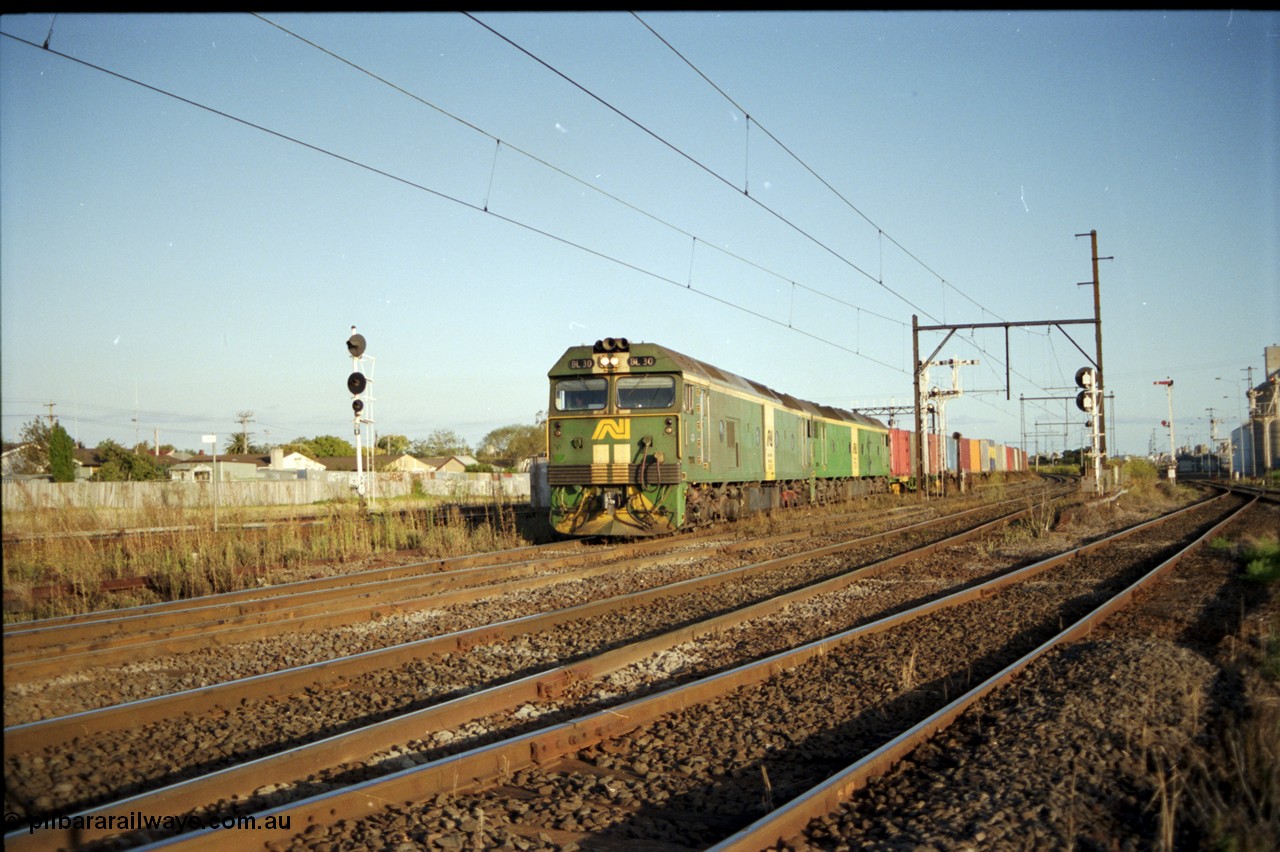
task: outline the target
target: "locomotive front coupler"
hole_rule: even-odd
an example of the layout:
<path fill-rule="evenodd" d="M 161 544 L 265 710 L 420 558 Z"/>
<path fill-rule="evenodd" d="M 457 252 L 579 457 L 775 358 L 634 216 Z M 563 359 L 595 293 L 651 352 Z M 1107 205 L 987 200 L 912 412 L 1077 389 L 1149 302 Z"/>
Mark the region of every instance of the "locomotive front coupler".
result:
<path fill-rule="evenodd" d="M 609 489 L 602 489 L 601 498 L 603 505 L 603 510 L 612 514 L 625 507 L 626 503 L 626 498 L 625 489 L 607 488 Z"/>

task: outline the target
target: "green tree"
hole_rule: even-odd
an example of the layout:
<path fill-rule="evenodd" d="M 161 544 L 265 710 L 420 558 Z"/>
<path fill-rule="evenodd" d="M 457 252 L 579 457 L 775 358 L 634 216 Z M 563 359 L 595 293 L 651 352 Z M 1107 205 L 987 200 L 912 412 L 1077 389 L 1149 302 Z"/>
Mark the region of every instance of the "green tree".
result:
<path fill-rule="evenodd" d="M 438 429 L 430 433 L 426 439 L 413 442 L 409 450 L 412 455 L 422 458 L 462 455 L 472 455 L 472 450 L 468 443 L 458 434 L 454 430 Z"/>
<path fill-rule="evenodd" d="M 298 452 L 313 458 L 315 457 L 315 449 L 310 440 L 300 436 L 292 441 L 280 445 L 280 448 L 286 455 L 293 452 Z"/>
<path fill-rule="evenodd" d="M 49 440 L 52 426 L 37 417 L 22 427 L 19 434 L 19 449 L 13 472 L 20 474 L 39 474 L 49 471 Z"/>
<path fill-rule="evenodd" d="M 326 435 L 313 438 L 310 443 L 316 453 L 315 457 L 327 457 L 354 456 L 356 452 L 354 447 L 350 442 L 335 436 Z"/>
<path fill-rule="evenodd" d="M 71 482 L 75 480 L 74 446 L 71 437 L 59 423 L 55 422 L 49 434 L 48 447 L 49 468 L 55 482 Z"/>
<path fill-rule="evenodd" d="M 280 446 L 284 453 L 299 452 L 313 459 L 325 457 L 355 456 L 355 447 L 349 442 L 336 436 L 326 435 L 314 437 L 310 439 L 300 436 L 291 441 Z"/>
<path fill-rule="evenodd" d="M 483 460 L 502 461 L 513 464 L 522 459 L 537 455 L 545 451 L 546 447 L 544 427 L 540 424 L 527 425 L 521 424 L 514 424 L 495 429 L 483 437 L 478 450 Z"/>
<path fill-rule="evenodd" d="M 410 447 L 410 441 L 408 437 L 403 435 L 385 435 L 377 440 L 377 447 L 379 451 L 392 455 L 401 455 L 407 453 Z"/>
<path fill-rule="evenodd" d="M 148 457 L 129 450 L 112 440 L 106 440 L 97 445 L 96 452 L 102 463 L 94 475 L 94 481 L 136 481 L 159 480 L 167 478 L 167 472 Z"/>

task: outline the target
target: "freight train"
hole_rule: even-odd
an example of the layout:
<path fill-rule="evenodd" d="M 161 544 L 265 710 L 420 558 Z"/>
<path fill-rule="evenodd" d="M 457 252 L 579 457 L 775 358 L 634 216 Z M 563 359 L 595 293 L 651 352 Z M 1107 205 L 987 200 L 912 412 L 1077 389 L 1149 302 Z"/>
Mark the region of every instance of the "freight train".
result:
<path fill-rule="evenodd" d="M 570 347 L 549 372 L 551 399 L 547 419 L 547 479 L 552 527 L 564 535 L 639 536 L 666 534 L 689 527 L 787 506 L 826 503 L 914 487 L 914 435 L 858 413 L 799 400 L 654 343 L 631 343 L 625 338 L 605 338 L 590 346 Z M 953 436 L 947 439 L 947 469 L 954 473 L 1025 469 L 1025 456 L 1015 449 Z M 930 435 L 930 470 L 943 474 L 944 466 L 936 435 Z"/>

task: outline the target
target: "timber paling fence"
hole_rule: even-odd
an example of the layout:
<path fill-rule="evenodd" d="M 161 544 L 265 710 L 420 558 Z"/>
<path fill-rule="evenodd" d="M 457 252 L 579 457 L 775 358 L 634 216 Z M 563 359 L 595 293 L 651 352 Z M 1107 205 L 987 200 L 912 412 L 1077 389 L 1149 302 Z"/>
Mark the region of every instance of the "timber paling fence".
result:
<path fill-rule="evenodd" d="M 6 481 L 0 484 L 0 498 L 5 512 L 69 508 L 141 510 L 154 507 L 197 508 L 212 506 L 215 495 L 219 506 L 238 507 L 311 504 L 355 497 L 354 476 L 330 473 L 326 476 L 284 480 L 229 480 L 216 483 L 176 481 L 54 483 L 40 480 Z M 530 500 L 530 475 L 526 473 L 448 473 L 416 474 L 379 472 L 365 477 L 377 476 L 370 490 L 375 499 L 425 495 L 459 501 L 522 503 Z"/>

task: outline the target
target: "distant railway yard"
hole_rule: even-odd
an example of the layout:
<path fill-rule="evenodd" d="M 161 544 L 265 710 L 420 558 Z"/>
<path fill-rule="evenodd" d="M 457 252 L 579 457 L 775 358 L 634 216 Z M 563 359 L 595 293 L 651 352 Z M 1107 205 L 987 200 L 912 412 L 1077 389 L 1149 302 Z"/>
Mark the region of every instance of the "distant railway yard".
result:
<path fill-rule="evenodd" d="M 1273 585 L 1247 567 L 1280 531 L 1280 507 L 1254 495 L 1163 486 L 1088 500 L 1074 483 L 1012 475 L 964 496 L 924 500 L 911 493 L 772 513 L 668 536 L 633 539 L 573 539 L 438 558 L 407 550 L 375 567 L 333 563 L 276 574 L 275 582 L 219 594 L 4 624 L 6 845 L 10 848 L 536 849 L 1191 848 L 1272 848 L 1279 839 L 1280 618 Z"/>

